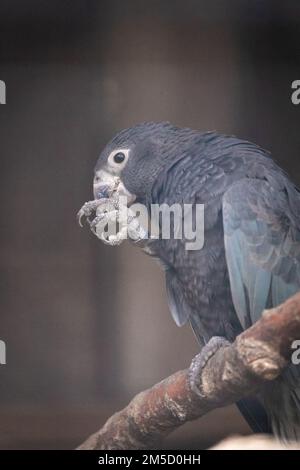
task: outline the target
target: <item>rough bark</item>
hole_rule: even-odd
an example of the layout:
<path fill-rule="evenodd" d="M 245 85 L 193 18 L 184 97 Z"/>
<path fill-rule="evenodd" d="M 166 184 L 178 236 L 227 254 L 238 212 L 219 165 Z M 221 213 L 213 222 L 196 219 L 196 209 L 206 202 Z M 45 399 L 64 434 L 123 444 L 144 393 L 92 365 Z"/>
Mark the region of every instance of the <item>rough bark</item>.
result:
<path fill-rule="evenodd" d="M 88 438 L 78 449 L 82 450 L 95 449 L 147 449 L 154 448 L 160 440 L 176 428 L 186 422 L 202 416 L 213 409 L 233 403 L 241 398 L 258 391 L 265 383 L 278 377 L 291 358 L 292 351 L 291 346 L 293 341 L 300 338 L 300 292 L 276 308 L 264 311 L 260 320 L 236 338 L 235 342 L 218 350 L 214 356 L 210 358 L 199 377 L 199 385 L 201 392 L 201 396 L 197 395 L 191 388 L 189 380 L 189 369 L 180 371 L 172 375 L 148 390 L 138 394 L 125 409 L 113 415 L 100 430 Z"/>

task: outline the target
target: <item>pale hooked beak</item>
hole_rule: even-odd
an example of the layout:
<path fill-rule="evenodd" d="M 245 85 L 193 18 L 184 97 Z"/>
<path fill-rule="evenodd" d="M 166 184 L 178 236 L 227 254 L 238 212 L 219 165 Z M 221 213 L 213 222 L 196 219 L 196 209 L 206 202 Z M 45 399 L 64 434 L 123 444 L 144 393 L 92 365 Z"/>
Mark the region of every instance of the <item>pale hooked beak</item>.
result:
<path fill-rule="evenodd" d="M 104 170 L 101 170 L 96 173 L 93 185 L 93 194 L 95 199 L 110 198 L 115 192 L 119 196 L 125 196 L 127 199 L 129 205 L 135 201 L 136 196 L 130 193 L 125 187 L 119 176 L 116 176 Z"/>
<path fill-rule="evenodd" d="M 95 184 L 93 185 L 93 189 L 94 199 L 96 199 L 109 198 L 112 192 L 111 187 L 110 185 L 104 183 L 102 184 Z"/>
<path fill-rule="evenodd" d="M 110 198 L 113 192 L 118 190 L 118 186 L 120 182 L 120 179 L 106 171 L 101 170 L 96 173 L 93 185 L 93 194 L 95 199 Z"/>

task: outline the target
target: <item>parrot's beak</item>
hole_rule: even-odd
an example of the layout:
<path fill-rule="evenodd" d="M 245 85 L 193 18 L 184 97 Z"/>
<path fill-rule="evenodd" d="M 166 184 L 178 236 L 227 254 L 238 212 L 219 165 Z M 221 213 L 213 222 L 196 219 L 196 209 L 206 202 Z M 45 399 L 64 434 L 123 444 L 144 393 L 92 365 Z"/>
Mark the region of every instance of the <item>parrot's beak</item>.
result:
<path fill-rule="evenodd" d="M 117 191 L 120 180 L 119 178 L 105 170 L 101 170 L 96 173 L 93 184 L 93 193 L 95 199 L 110 198 L 112 196 L 113 192 Z"/>
<path fill-rule="evenodd" d="M 94 199 L 96 199 L 109 198 L 113 192 L 110 185 L 108 184 L 103 183 L 101 184 L 95 184 L 93 185 L 93 189 Z"/>
<path fill-rule="evenodd" d="M 93 185 L 93 193 L 95 199 L 108 199 L 114 195 L 126 197 L 128 206 L 134 202 L 136 198 L 136 196 L 130 193 L 125 187 L 122 181 L 119 176 L 116 176 L 104 170 L 101 170 L 96 173 Z"/>

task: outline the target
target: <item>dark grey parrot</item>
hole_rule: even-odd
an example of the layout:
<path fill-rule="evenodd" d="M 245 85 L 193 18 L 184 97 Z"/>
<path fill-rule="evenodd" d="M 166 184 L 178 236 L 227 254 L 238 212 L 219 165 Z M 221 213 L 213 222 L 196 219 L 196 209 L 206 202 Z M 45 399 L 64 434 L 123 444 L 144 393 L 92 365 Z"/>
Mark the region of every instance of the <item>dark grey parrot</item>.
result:
<path fill-rule="evenodd" d="M 187 251 L 184 239 L 149 239 L 144 246 L 146 252 L 158 258 L 165 271 L 167 296 L 171 313 L 178 326 L 190 323 L 201 345 L 205 344 L 206 351 L 221 343 L 213 337 L 220 337 L 232 342 L 239 333 L 258 320 L 263 310 L 277 305 L 298 291 L 300 286 L 300 192 L 273 160 L 267 152 L 254 144 L 234 137 L 176 127 L 167 122 L 159 123 L 148 122 L 122 131 L 111 140 L 100 155 L 95 168 L 94 191 L 95 200 L 109 197 L 107 190 L 112 179 L 118 177 L 130 201 L 140 202 L 148 207 L 152 204 L 204 204 L 204 245 L 201 250 Z M 255 397 L 240 402 L 238 406 L 255 431 L 267 431 L 270 422 L 274 432 L 285 439 L 292 438 L 300 439 L 300 367 L 290 364 L 280 378 L 264 391 L 259 399 Z M 94 207 L 90 207 L 83 213 L 90 216 Z"/>

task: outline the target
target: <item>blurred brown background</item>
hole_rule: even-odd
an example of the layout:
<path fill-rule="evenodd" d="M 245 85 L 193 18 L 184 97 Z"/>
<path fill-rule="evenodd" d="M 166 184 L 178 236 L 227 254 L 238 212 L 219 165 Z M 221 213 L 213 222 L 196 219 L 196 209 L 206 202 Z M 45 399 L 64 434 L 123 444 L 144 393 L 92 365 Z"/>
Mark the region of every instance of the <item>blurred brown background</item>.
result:
<path fill-rule="evenodd" d="M 86 200 L 90 200 L 93 167 L 99 152 L 116 131 L 144 120 L 169 120 L 178 125 L 235 134 L 258 143 L 272 151 L 275 158 L 300 183 L 300 108 L 291 103 L 291 82 L 300 78 L 300 5 L 298 1 L 136 0 L 70 1 L 2 0 L 0 4 L 0 77 L 7 85 L 7 104 L 0 107 L 1 157 L 0 161 L 1 177 L 1 307 L 0 338 L 7 343 L 7 365 L 0 365 L 0 448 L 72 448 L 101 426 L 110 414 L 126 404 L 133 395 L 188 364 L 199 348 L 189 328 L 178 329 L 171 319 L 166 303 L 163 276 L 155 262 L 128 244 L 117 248 L 106 247 L 87 230 L 80 230 L 75 221 L 76 212 Z M 213 413 L 175 433 L 163 444 L 169 448 L 204 448 L 229 433 L 248 432 L 248 428 L 233 406 Z"/>

